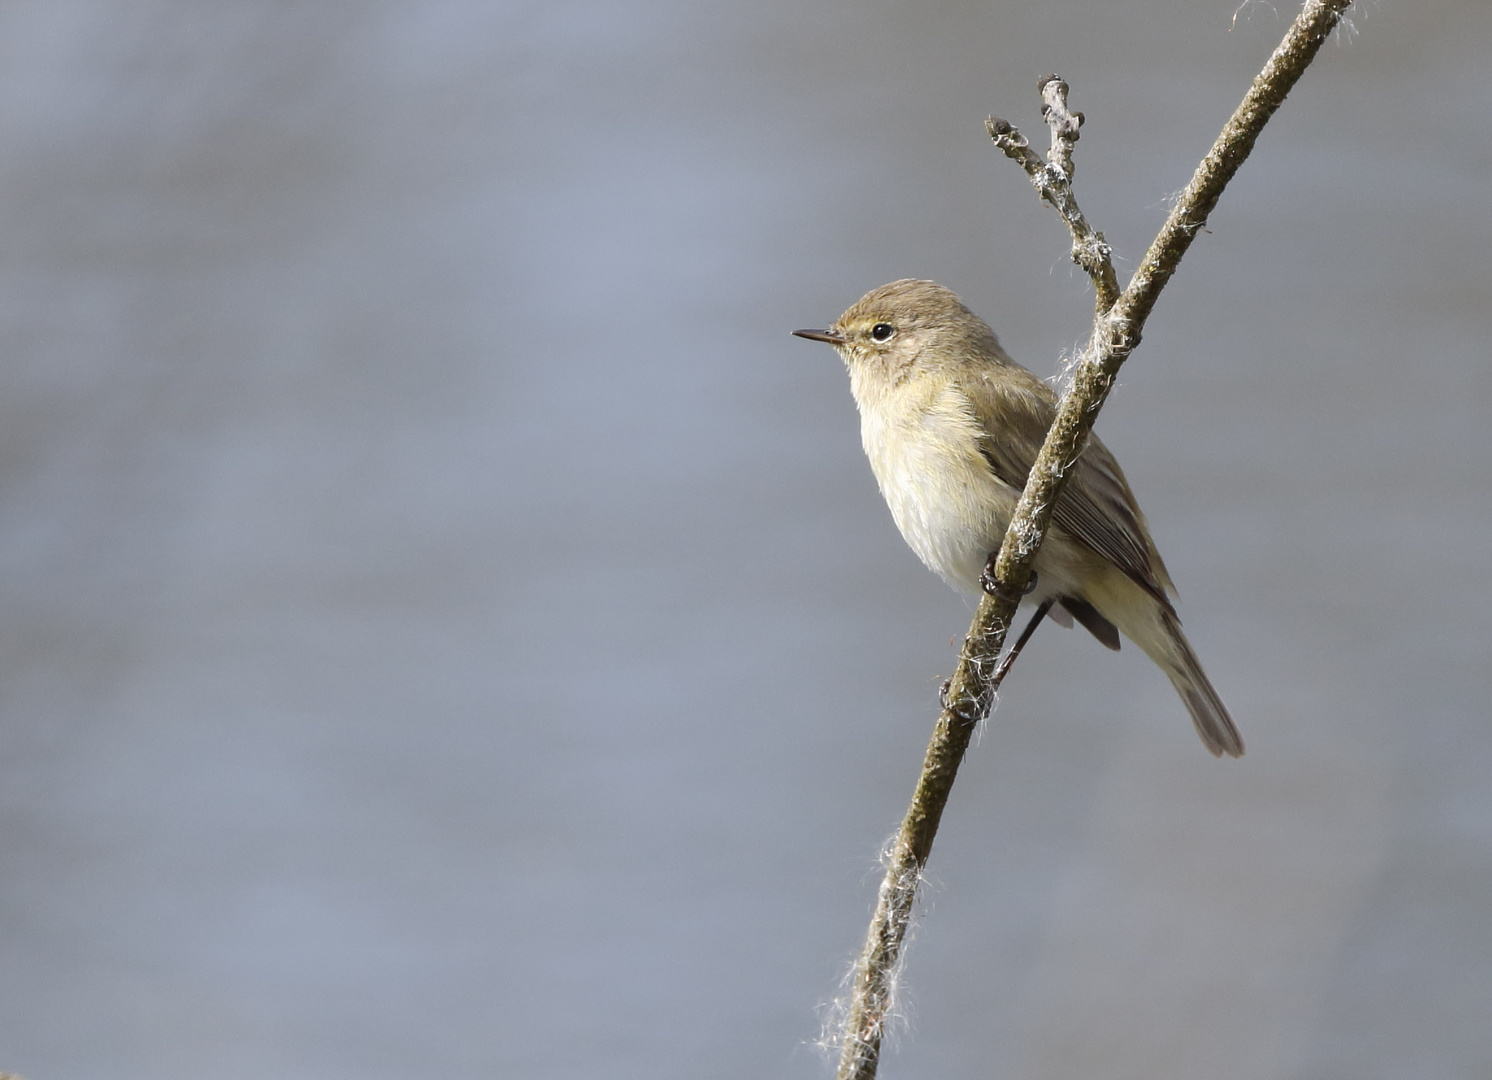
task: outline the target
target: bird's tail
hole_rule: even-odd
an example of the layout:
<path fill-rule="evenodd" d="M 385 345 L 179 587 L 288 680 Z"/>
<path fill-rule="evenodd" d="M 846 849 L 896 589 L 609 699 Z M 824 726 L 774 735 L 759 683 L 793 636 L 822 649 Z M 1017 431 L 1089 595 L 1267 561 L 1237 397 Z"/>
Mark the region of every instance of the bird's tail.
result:
<path fill-rule="evenodd" d="M 1153 651 L 1142 643 L 1142 647 L 1166 673 L 1187 707 L 1199 735 L 1206 746 L 1216 756 L 1241 757 L 1244 753 L 1244 743 L 1222 700 L 1208 678 L 1185 636 L 1176 617 L 1168 611 L 1162 611 L 1160 618 L 1167 640 L 1162 648 Z"/>
<path fill-rule="evenodd" d="M 1165 672 L 1185 704 L 1202 741 L 1213 755 L 1239 757 L 1244 754 L 1244 743 L 1225 706 L 1208 678 L 1185 636 L 1173 610 L 1154 595 L 1144 592 L 1134 582 L 1116 571 L 1090 584 L 1087 594 L 1103 616 L 1112 622 Z"/>

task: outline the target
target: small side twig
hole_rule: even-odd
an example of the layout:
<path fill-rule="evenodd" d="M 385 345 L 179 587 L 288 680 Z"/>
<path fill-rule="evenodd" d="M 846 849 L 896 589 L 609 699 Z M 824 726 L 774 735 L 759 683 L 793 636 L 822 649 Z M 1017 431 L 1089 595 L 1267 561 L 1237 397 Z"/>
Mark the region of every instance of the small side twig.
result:
<path fill-rule="evenodd" d="M 1315 56 L 1353 0 L 1308 0 L 1201 164 L 1123 293 L 1105 305 L 1102 266 L 1108 263 L 1108 246 L 1088 228 L 1071 197 L 1070 169 L 1048 166 L 1011 125 L 991 116 L 987 126 L 997 146 L 1023 166 L 1040 193 L 1063 216 L 1074 236 L 1074 258 L 1078 258 L 1079 228 L 1103 246 L 1097 272 L 1079 259 L 1093 278 L 1098 299 L 1092 337 L 1065 393 L 994 562 L 995 591 L 982 597 L 930 741 L 913 798 L 891 850 L 865 947 L 855 972 L 854 987 L 843 1034 L 838 1080 L 873 1080 L 877 1072 L 883 1029 L 892 1006 L 891 988 L 918 887 L 953 781 L 973 734 L 991 704 L 998 657 L 1066 478 L 1067 467 L 1081 451 L 1118 369 L 1139 342 L 1142 327 L 1163 288 L 1267 122 Z M 1071 146 L 1054 154 L 1061 161 Z"/>
<path fill-rule="evenodd" d="M 1057 74 L 1049 74 L 1040 81 L 1039 89 L 1043 102 L 1043 114 L 1051 133 L 1051 162 L 1044 161 L 1019 131 L 1006 120 L 992 115 L 986 120 L 986 129 L 996 146 L 1023 167 L 1042 198 L 1055 208 L 1069 228 L 1072 238 L 1071 258 L 1091 277 L 1095 290 L 1096 315 L 1108 311 L 1120 294 L 1109 246 L 1101 233 L 1091 227 L 1079 207 L 1072 189 L 1074 171 L 1073 154 L 1084 115 L 1069 111 L 1066 100 L 1068 85 Z"/>

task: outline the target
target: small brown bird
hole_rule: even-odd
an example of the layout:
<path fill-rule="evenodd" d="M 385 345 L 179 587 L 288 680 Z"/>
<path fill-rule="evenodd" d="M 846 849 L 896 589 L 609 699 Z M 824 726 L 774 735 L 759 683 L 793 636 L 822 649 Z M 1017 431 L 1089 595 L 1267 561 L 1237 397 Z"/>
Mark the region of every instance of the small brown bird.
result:
<path fill-rule="evenodd" d="M 1051 387 L 1005 355 L 993 331 L 951 291 L 931 281 L 903 279 L 868 292 L 828 330 L 797 330 L 796 335 L 833 344 L 846 364 L 861 419 L 862 442 L 881 491 L 904 538 L 925 564 L 954 586 L 979 593 L 986 562 L 999 547 L 1030 470 L 1055 415 L 1056 396 Z M 1052 526 L 1036 560 L 1033 601 L 1054 600 L 1050 615 L 1068 627 L 1074 618 L 1107 647 L 1118 650 L 1121 631 L 1165 672 L 1181 696 L 1205 745 L 1215 755 L 1242 756 L 1243 740 L 1186 639 L 1169 596 L 1176 591 L 1118 463 L 1096 435 L 1090 436 L 1054 508 Z"/>

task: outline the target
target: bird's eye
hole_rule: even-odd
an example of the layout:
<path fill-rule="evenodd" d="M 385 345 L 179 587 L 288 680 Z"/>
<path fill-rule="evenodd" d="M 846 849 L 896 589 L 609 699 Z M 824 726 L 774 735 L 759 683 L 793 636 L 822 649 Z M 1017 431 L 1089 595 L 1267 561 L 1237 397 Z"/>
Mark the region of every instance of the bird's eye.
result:
<path fill-rule="evenodd" d="M 874 325 L 871 330 L 871 336 L 874 341 L 882 343 L 888 341 L 895 333 L 895 328 L 890 324 L 885 322 L 881 322 Z"/>

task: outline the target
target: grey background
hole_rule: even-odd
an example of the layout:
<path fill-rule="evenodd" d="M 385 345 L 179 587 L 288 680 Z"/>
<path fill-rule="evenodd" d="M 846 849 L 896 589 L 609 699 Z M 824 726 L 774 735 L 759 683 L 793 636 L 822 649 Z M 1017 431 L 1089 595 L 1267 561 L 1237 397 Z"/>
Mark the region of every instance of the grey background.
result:
<path fill-rule="evenodd" d="M 1130 267 L 1295 9 L 1175 0 L 1028 3 L 892 2 L 196 3 L 35 0 L 0 5 L 0 1067 L 53 1078 L 820 1077 L 831 1068 L 811 1042 L 865 928 L 880 845 L 899 819 L 969 608 L 906 551 L 873 487 L 839 361 L 786 331 L 825 324 L 872 285 L 926 275 L 952 286 L 1042 375 L 1084 336 L 1090 301 L 1059 224 L 981 131 L 992 110 L 1039 136 L 1037 77 L 1060 70 L 1088 119 L 1078 154 L 1079 197 Z M 1270 128 L 1163 299 L 1099 426 L 1126 466 L 1182 592 L 1182 617 L 1251 747 L 1241 764 L 1209 758 L 1164 679 L 1132 647 L 1111 655 L 1082 634 L 1044 629 L 1020 664 L 954 792 L 905 981 L 909 1021 L 886 1077 L 1460 1078 L 1492 1075 L 1492 744 L 1488 542 L 1492 23 L 1484 0 L 1362 4 Z"/>

